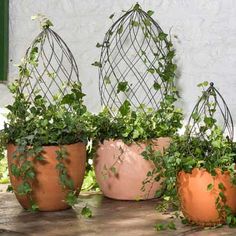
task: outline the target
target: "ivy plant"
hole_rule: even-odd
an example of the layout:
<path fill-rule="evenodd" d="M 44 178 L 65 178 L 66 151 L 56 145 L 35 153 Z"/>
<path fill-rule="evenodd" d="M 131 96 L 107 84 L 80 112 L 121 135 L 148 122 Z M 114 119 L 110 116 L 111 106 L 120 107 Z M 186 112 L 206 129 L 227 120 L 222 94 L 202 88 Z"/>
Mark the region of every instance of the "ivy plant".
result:
<path fill-rule="evenodd" d="M 69 87 L 69 92 L 65 94 L 59 93 L 54 95 L 50 103 L 37 89 L 32 89 L 30 94 L 23 93 L 22 87 L 24 82 L 30 79 L 30 65 L 37 67 L 38 63 L 38 45 L 36 42 L 27 55 L 18 66 L 19 72 L 19 78 L 9 86 L 10 92 L 12 93 L 14 100 L 13 104 L 6 107 L 9 111 L 6 122 L 3 129 L 0 134 L 1 150 L 0 160 L 5 157 L 5 149 L 8 144 L 14 144 L 17 148 L 13 158 L 17 158 L 19 164 L 13 164 L 10 166 L 11 172 L 15 177 L 21 177 L 22 183 L 14 190 L 20 195 L 26 195 L 30 200 L 31 206 L 31 210 L 35 211 L 39 208 L 33 197 L 32 183 L 37 177 L 31 157 L 33 157 L 34 161 L 42 162 L 44 159 L 42 152 L 44 146 L 56 145 L 60 149 L 56 152 L 57 158 L 57 163 L 56 168 L 58 172 L 61 188 L 66 190 L 67 194 L 65 201 L 72 206 L 77 202 L 77 191 L 74 186 L 73 180 L 69 176 L 65 163 L 67 152 L 64 145 L 80 142 L 87 143 L 91 133 L 90 122 L 92 115 L 88 112 L 86 107 L 83 103 L 83 99 L 85 95 L 82 91 L 80 82 L 76 82 L 64 85 Z M 40 19 L 41 27 L 45 30 L 49 28 L 52 24 L 46 17 Z M 48 79 L 55 80 L 56 74 L 48 72 L 50 75 Z M 39 37 L 38 43 L 43 39 Z"/>
<path fill-rule="evenodd" d="M 157 209 L 161 212 L 180 211 L 181 208 L 178 194 L 177 183 L 178 172 L 183 171 L 190 174 L 194 168 L 201 168 L 206 170 L 213 176 L 217 176 L 216 169 L 221 168 L 222 173 L 229 172 L 232 184 L 236 186 L 236 178 L 235 161 L 236 159 L 235 144 L 224 134 L 223 129 L 218 123 L 214 116 L 216 109 L 216 103 L 209 99 L 205 104 L 205 111 L 201 114 L 192 113 L 192 118 L 200 129 L 198 135 L 190 135 L 191 126 L 187 126 L 185 134 L 180 136 L 174 136 L 169 148 L 163 154 L 153 150 L 152 146 L 148 146 L 142 154 L 145 159 L 153 161 L 156 165 L 156 170 L 152 173 L 157 181 L 162 180 L 162 188 L 156 192 L 156 196 L 161 197 L 162 202 Z M 231 210 L 226 204 L 226 197 L 224 193 L 225 187 L 221 182 L 218 187 L 220 192 L 219 193 L 215 200 L 216 208 L 220 215 L 226 216 L 226 223 L 230 226 L 236 226 L 236 219 Z M 213 187 L 212 183 L 209 183 L 206 190 L 210 191 Z M 201 87 L 208 86 L 207 81 L 198 85 Z M 181 217 L 183 223 L 190 223 L 179 214 L 176 214 Z M 157 230 L 169 228 L 164 225 L 162 227 L 158 226 Z M 205 90 L 203 90 L 203 95 L 204 97 Z M 210 111 L 210 117 L 207 111 Z"/>

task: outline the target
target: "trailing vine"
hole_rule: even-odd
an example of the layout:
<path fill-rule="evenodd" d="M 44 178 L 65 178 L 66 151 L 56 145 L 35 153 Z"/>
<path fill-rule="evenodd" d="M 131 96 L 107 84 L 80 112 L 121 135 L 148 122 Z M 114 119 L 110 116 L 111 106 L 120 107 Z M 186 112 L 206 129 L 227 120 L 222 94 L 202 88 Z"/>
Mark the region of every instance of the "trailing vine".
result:
<path fill-rule="evenodd" d="M 162 198 L 162 203 L 158 206 L 158 210 L 161 212 L 181 211 L 181 205 L 179 201 L 179 197 L 177 180 L 178 172 L 183 171 L 186 173 L 191 173 L 194 168 L 204 169 L 213 176 L 217 175 L 216 169 L 220 169 L 222 173 L 229 173 L 232 184 L 236 187 L 236 179 L 235 160 L 236 156 L 235 149 L 235 144 L 224 135 L 224 129 L 217 123 L 217 119 L 215 118 L 216 108 L 216 104 L 213 99 L 206 99 L 205 108 L 205 109 L 193 112 L 191 118 L 198 129 L 194 131 L 195 136 L 188 133 L 193 130 L 193 126 L 186 126 L 186 133 L 182 136 L 175 136 L 172 141 L 170 147 L 163 154 L 155 151 L 149 145 L 143 153 L 144 158 L 153 161 L 156 165 L 156 169 L 155 174 L 158 182 L 162 178 L 162 188 L 155 195 Z M 225 193 L 225 187 L 223 183 L 219 183 L 218 186 L 214 186 L 214 183 L 210 183 L 207 187 L 207 191 L 211 191 L 216 188 L 219 189 L 219 194 L 215 200 L 216 208 L 219 214 L 219 217 L 226 219 L 226 223 L 231 227 L 236 225 L 236 218 L 233 214 L 231 208 L 226 204 L 227 200 Z M 203 88 L 203 96 L 206 98 L 206 91 L 204 88 L 209 83 L 205 82 L 198 85 Z M 183 223 L 191 224 L 195 222 L 190 222 L 178 213 L 177 216 L 180 217 Z M 157 227 L 158 230 L 166 229 L 169 228 L 165 225 Z M 213 91 L 210 96 L 215 96 Z"/>
<path fill-rule="evenodd" d="M 56 167 L 62 189 L 67 193 L 65 201 L 68 205 L 72 206 L 77 203 L 78 190 L 76 189 L 65 164 L 67 157 L 67 151 L 64 145 L 80 142 L 88 143 L 87 142 L 92 132 L 90 123 L 93 116 L 87 110 L 83 102 L 84 95 L 82 91 L 80 82 L 73 82 L 64 85 L 69 89 L 65 95 L 59 92 L 53 95 L 52 100 L 49 102 L 48 98 L 42 94 L 40 90 L 34 89 L 29 93 L 24 93 L 24 88 L 32 78 L 31 71 L 32 66 L 36 69 L 39 63 L 38 59 L 39 47 L 44 41 L 45 37 L 39 37 L 32 45 L 19 66 L 19 79 L 9 85 L 10 92 L 13 94 L 14 100 L 13 104 L 6 107 L 9 111 L 4 129 L 1 133 L 1 158 L 5 157 L 3 152 L 8 144 L 14 144 L 17 148 L 13 156 L 13 162 L 10 167 L 10 171 L 14 177 L 18 178 L 20 177 L 22 181 L 14 191 L 21 196 L 26 196 L 30 201 L 30 207 L 32 211 L 38 210 L 38 206 L 33 196 L 33 191 L 32 184 L 37 178 L 33 163 L 44 163 L 44 146 L 58 145 L 59 149 L 56 153 L 57 158 L 57 163 Z M 41 26 L 43 30 L 48 30 L 52 23 L 45 17 L 40 17 Z M 46 75 L 48 80 L 54 81 L 57 75 L 46 67 Z M 90 210 L 87 206 L 84 213 L 92 215 Z M 44 78 L 37 78 L 41 80 Z"/>

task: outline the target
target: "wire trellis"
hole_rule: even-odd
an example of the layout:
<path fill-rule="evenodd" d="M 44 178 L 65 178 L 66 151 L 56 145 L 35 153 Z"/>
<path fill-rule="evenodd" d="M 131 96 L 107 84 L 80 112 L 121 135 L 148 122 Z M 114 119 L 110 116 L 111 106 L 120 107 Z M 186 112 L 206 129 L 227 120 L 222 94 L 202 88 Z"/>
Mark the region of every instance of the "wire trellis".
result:
<path fill-rule="evenodd" d="M 213 121 L 216 125 L 220 127 L 224 135 L 228 140 L 233 141 L 234 135 L 234 126 L 232 116 L 228 107 L 224 99 L 217 89 L 214 87 L 214 83 L 211 82 L 207 90 L 203 92 L 203 95 L 199 99 L 194 108 L 190 116 L 187 127 L 188 127 L 187 133 L 190 139 L 193 137 L 199 137 L 203 140 L 206 140 L 208 135 L 210 131 L 205 129 L 205 123 Z"/>
<path fill-rule="evenodd" d="M 21 92 L 27 94 L 29 100 L 34 100 L 36 95 L 40 95 L 50 103 L 52 103 L 55 96 L 60 95 L 64 95 L 70 92 L 70 85 L 75 82 L 79 82 L 79 77 L 78 68 L 74 58 L 70 50 L 66 44 L 60 36 L 56 32 L 49 28 L 46 28 L 36 37 L 31 45 L 27 50 L 24 58 L 23 58 L 25 70 L 24 76 L 20 76 L 21 86 Z"/>
<path fill-rule="evenodd" d="M 151 17 L 149 13 L 142 10 L 137 3 L 134 8 L 127 12 L 116 21 L 113 24 L 107 32 L 101 47 L 99 70 L 99 88 L 102 105 L 108 107 L 113 114 L 122 105 L 125 100 L 129 100 L 133 108 L 137 108 L 145 106 L 157 109 L 171 85 L 170 80 L 162 75 L 171 64 L 168 58 L 168 54 L 171 42 L 166 39 L 166 35 L 156 21 Z"/>

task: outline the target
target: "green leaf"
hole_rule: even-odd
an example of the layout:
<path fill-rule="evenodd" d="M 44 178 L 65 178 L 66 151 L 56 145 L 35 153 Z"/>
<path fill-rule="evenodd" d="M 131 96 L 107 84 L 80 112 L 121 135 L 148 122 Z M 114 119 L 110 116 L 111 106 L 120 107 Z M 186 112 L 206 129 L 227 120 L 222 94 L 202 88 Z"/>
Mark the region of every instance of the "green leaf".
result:
<path fill-rule="evenodd" d="M 78 200 L 76 194 L 74 192 L 70 191 L 66 196 L 66 199 L 65 200 L 68 205 L 73 206 L 78 202 Z"/>
<path fill-rule="evenodd" d="M 151 21 L 148 19 L 144 19 L 143 22 L 146 27 L 150 27 L 151 25 Z"/>
<path fill-rule="evenodd" d="M 103 45 L 99 43 L 97 43 L 96 46 L 98 48 L 102 47 Z"/>
<path fill-rule="evenodd" d="M 224 183 L 219 183 L 218 186 L 220 190 L 224 191 L 225 189 L 224 185 L 222 184 Z"/>
<path fill-rule="evenodd" d="M 39 210 L 39 206 L 35 203 L 34 203 L 32 204 L 31 205 L 31 211 L 36 212 Z"/>
<path fill-rule="evenodd" d="M 220 192 L 219 195 L 222 201 L 225 202 L 226 200 L 226 198 L 223 192 Z"/>
<path fill-rule="evenodd" d="M 152 74 L 156 73 L 155 72 L 155 69 L 154 68 L 150 68 L 146 70 L 148 71 L 147 72 L 151 73 Z"/>
<path fill-rule="evenodd" d="M 134 12 L 136 9 L 136 11 L 140 10 L 140 6 L 137 2 L 133 8 Z"/>
<path fill-rule="evenodd" d="M 91 209 L 86 206 L 84 207 L 83 208 L 81 212 L 81 215 L 86 218 L 91 218 L 92 217 L 92 213 Z"/>
<path fill-rule="evenodd" d="M 113 165 L 110 169 L 113 174 L 116 174 L 117 172 L 116 168 L 115 168 Z"/>
<path fill-rule="evenodd" d="M 167 227 L 172 230 L 176 230 L 176 226 L 173 221 L 172 221 L 168 223 Z"/>
<path fill-rule="evenodd" d="M 221 140 L 213 140 L 211 143 L 213 147 L 217 148 L 221 148 L 221 144 L 222 146 Z"/>
<path fill-rule="evenodd" d="M 13 175 L 13 176 L 18 177 L 19 177 L 21 172 L 20 169 L 17 165 L 13 164 L 11 166 L 11 171 Z"/>
<path fill-rule="evenodd" d="M 20 195 L 26 195 L 32 191 L 32 190 L 30 186 L 27 182 L 24 182 L 17 187 L 17 193 Z"/>
<path fill-rule="evenodd" d="M 9 192 L 13 192 L 14 190 L 12 186 L 10 185 L 9 184 L 6 191 Z"/>
<path fill-rule="evenodd" d="M 174 58 L 175 54 L 175 50 L 172 50 L 168 52 L 167 55 L 167 59 L 169 59 L 170 60 Z M 177 67 L 173 68 L 176 69 L 176 68 Z"/>
<path fill-rule="evenodd" d="M 163 33 L 165 32 L 160 32 L 158 36 L 158 38 L 162 41 L 166 39 L 168 35 L 168 34 Z"/>
<path fill-rule="evenodd" d="M 117 86 L 117 93 L 122 92 L 120 91 L 124 92 L 128 91 L 128 82 L 126 81 L 124 82 L 119 82 Z"/>
<path fill-rule="evenodd" d="M 198 84 L 197 87 L 204 87 L 208 86 L 209 82 L 208 81 L 204 81 L 204 82 Z"/>
<path fill-rule="evenodd" d="M 25 176 L 29 178 L 30 179 L 34 179 L 35 177 L 35 172 L 31 170 L 30 170 L 26 172 Z"/>
<path fill-rule="evenodd" d="M 161 223 L 157 223 L 156 225 L 155 223 L 155 229 L 158 231 L 162 231 L 167 229 L 166 225 Z"/>
<path fill-rule="evenodd" d="M 120 34 L 123 32 L 123 25 L 122 25 L 118 28 L 117 33 Z"/>
<path fill-rule="evenodd" d="M 207 191 L 211 191 L 213 189 L 214 185 L 211 183 L 212 184 L 208 184 L 207 189 Z"/>
<path fill-rule="evenodd" d="M 130 107 L 131 105 L 129 101 L 127 100 L 125 100 L 125 101 L 121 106 L 119 109 L 119 111 L 123 117 L 124 116 L 127 115 L 130 111 Z"/>
<path fill-rule="evenodd" d="M 158 91 L 161 87 L 161 85 L 159 83 L 155 82 L 153 86 L 156 91 Z"/>
<path fill-rule="evenodd" d="M 115 14 L 114 13 L 110 15 L 109 18 L 110 19 L 112 19 L 113 18 Z"/>
<path fill-rule="evenodd" d="M 150 17 L 151 16 L 154 14 L 154 11 L 150 10 L 148 10 L 147 13 Z"/>
<path fill-rule="evenodd" d="M 92 65 L 97 67 L 102 68 L 102 66 L 101 62 L 97 61 L 95 61 L 95 62 L 90 65 Z"/>
<path fill-rule="evenodd" d="M 232 220 L 232 215 L 228 215 L 226 218 L 226 221 L 227 225 L 230 225 Z"/>
<path fill-rule="evenodd" d="M 135 21 L 133 21 L 132 20 L 131 25 L 135 27 L 139 26 L 139 22 Z"/>
<path fill-rule="evenodd" d="M 104 80 L 105 84 L 111 84 L 110 78 L 106 76 L 105 75 Z"/>

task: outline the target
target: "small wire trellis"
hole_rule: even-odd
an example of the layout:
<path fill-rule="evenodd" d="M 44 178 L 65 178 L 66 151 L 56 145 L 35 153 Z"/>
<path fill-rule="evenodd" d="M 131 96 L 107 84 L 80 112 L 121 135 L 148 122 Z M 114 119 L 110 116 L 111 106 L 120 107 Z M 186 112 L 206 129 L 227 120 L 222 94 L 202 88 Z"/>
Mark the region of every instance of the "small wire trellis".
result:
<path fill-rule="evenodd" d="M 137 3 L 133 9 L 127 12 L 116 21 L 113 24 L 107 32 L 101 47 L 100 61 L 97 63 L 99 68 L 99 88 L 102 105 L 106 106 L 110 109 L 112 113 L 122 105 L 125 100 L 129 100 L 133 108 L 137 108 L 145 106 L 157 110 L 167 91 L 172 85 L 174 74 L 170 72 L 175 70 L 175 66 L 172 61 L 174 54 L 171 41 L 167 41 L 167 36 L 155 20 L 151 17 L 152 11 L 144 12 Z"/>
<path fill-rule="evenodd" d="M 234 135 L 234 126 L 232 116 L 228 107 L 224 99 L 217 89 L 214 87 L 214 83 L 211 82 L 207 90 L 203 92 L 203 95 L 199 99 L 194 108 L 190 116 L 187 127 L 188 127 L 187 133 L 190 139 L 193 137 L 199 137 L 203 140 L 206 140 L 209 133 L 210 132 L 209 127 L 211 128 L 211 125 L 214 124 L 221 128 L 223 134 L 228 140 L 233 141 Z M 208 125 L 208 130 L 206 127 L 206 122 Z"/>
<path fill-rule="evenodd" d="M 55 95 L 64 95 L 70 92 L 70 86 L 74 82 L 79 82 L 79 77 L 78 68 L 74 58 L 70 50 L 66 44 L 62 39 L 56 32 L 49 28 L 45 28 L 34 40 L 30 47 L 27 50 L 24 58 L 23 59 L 23 67 L 25 67 L 20 70 L 24 71 L 23 76 L 20 76 L 21 92 L 27 94 L 29 100 L 34 100 L 35 95 L 40 95 L 50 103 L 52 103 Z"/>

